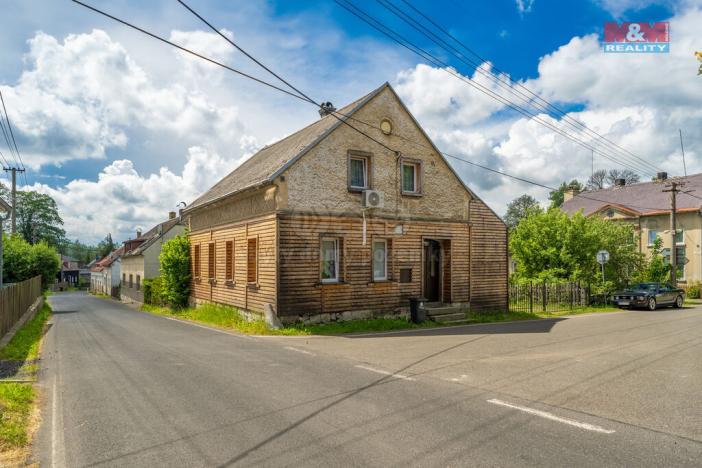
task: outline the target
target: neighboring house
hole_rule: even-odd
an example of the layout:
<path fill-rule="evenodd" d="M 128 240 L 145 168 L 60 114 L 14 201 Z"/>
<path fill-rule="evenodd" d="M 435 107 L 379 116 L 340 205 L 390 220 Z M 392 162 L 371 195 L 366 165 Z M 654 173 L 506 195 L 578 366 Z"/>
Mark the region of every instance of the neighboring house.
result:
<path fill-rule="evenodd" d="M 670 227 L 670 193 L 663 192 L 666 175 L 662 172 L 660 181 L 623 185 L 621 181 L 613 187 L 579 194 L 572 191 L 566 192 L 565 199 L 561 209 L 571 215 L 581 210 L 585 216 L 597 216 L 619 222 L 625 222 L 633 225 L 641 252 L 649 256 L 655 240 L 658 236 L 662 239 L 663 252 L 669 259 L 672 243 L 672 233 Z M 702 201 L 698 198 L 682 193 L 677 193 L 676 248 L 677 278 L 680 283 L 702 280 L 702 224 L 701 207 Z M 692 194 L 702 194 L 702 174 L 697 174 L 675 179 L 685 183 L 683 191 L 693 190 Z"/>
<path fill-rule="evenodd" d="M 80 269 L 78 260 L 65 255 L 60 255 L 61 268 L 57 274 L 57 281 L 60 283 L 64 283 L 73 286 L 77 286 L 79 281 Z"/>
<path fill-rule="evenodd" d="M 335 116 L 322 111 L 320 120 L 259 151 L 182 211 L 190 233 L 193 274 L 191 303 L 216 302 L 259 313 L 269 304 L 282 321 L 342 319 L 407 313 L 409 298 L 423 296 L 427 301 L 476 310 L 504 310 L 507 306 L 507 228 L 500 218 L 466 186 L 430 140 L 388 83 L 342 109 L 339 113 L 354 117 L 348 123 L 399 153 L 392 152 L 342 122 Z"/>
<path fill-rule="evenodd" d="M 124 247 L 122 246 L 94 264 L 90 271 L 91 271 L 90 287 L 91 291 L 103 294 L 114 296 L 118 298 L 118 292 L 120 284 L 120 271 L 121 257 L 124 252 Z"/>
<path fill-rule="evenodd" d="M 122 285 L 120 289 L 121 300 L 126 302 L 143 303 L 143 280 L 158 277 L 160 272 L 159 257 L 163 243 L 184 232 L 184 228 L 175 212 L 170 212 L 168 220 L 159 224 L 141 236 L 139 232 L 136 238 L 124 242 L 125 253 L 121 259 L 121 265 Z"/>

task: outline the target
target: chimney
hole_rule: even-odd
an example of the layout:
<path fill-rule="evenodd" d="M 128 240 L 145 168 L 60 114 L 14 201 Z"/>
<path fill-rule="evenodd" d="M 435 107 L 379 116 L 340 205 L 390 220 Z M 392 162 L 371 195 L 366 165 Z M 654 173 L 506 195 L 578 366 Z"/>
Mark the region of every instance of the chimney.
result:
<path fill-rule="evenodd" d="M 141 229 L 137 229 L 136 232 L 136 237 L 137 239 L 141 237 L 142 233 Z"/>
<path fill-rule="evenodd" d="M 169 211 L 169 219 L 174 219 L 176 216 L 176 212 L 174 211 Z"/>
<path fill-rule="evenodd" d="M 322 102 L 320 106 L 319 113 L 320 117 L 324 117 L 332 113 L 332 112 L 336 111 L 336 109 L 331 102 Z"/>
<path fill-rule="evenodd" d="M 618 178 L 614 180 L 614 186 L 617 187 L 621 187 L 625 186 L 626 182 L 626 180 L 622 178 Z"/>
<path fill-rule="evenodd" d="M 659 181 L 663 181 L 667 180 L 668 176 L 667 172 L 658 172 L 656 178 Z"/>
<path fill-rule="evenodd" d="M 579 191 L 575 188 L 569 188 L 565 190 L 564 195 L 564 202 L 568 201 L 572 199 L 576 196 L 578 195 Z"/>

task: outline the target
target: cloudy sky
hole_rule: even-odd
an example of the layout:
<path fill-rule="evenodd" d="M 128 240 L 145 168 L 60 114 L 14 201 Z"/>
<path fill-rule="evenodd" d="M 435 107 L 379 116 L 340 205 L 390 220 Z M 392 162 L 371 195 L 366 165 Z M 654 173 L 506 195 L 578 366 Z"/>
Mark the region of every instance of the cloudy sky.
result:
<path fill-rule="evenodd" d="M 457 0 L 411 0 L 414 5 L 482 57 L 479 70 L 440 48 L 376 2 L 353 0 L 357 5 L 452 68 L 428 62 L 379 33 L 330 0 L 286 1 L 193 1 L 189 3 L 235 41 L 314 98 L 343 105 L 389 80 L 443 152 L 550 186 L 575 178 L 585 181 L 591 170 L 591 151 L 543 126 L 559 127 L 610 156 L 595 154 L 595 168 L 636 168 L 646 180 L 652 170 L 633 155 L 674 175 L 682 175 L 678 128 L 684 132 L 688 173 L 702 172 L 702 77 L 698 77 L 694 50 L 702 50 L 702 1 L 584 0 L 570 2 L 539 0 L 500 0 L 489 2 L 464 2 Z M 21 187 L 48 193 L 58 201 L 69 237 L 95 243 L 110 231 L 116 239 L 124 240 L 138 227 L 148 229 L 182 201 L 189 202 L 259 148 L 300 128 L 318 118 L 315 108 L 173 49 L 66 0 L 5 0 L 0 23 L 0 84 L 27 172 Z M 91 4 L 210 57 L 269 80 L 265 74 L 173 0 L 91 0 Z M 671 54 L 604 54 L 601 45 L 604 22 L 611 21 L 670 21 Z M 526 192 L 544 201 L 549 191 L 450 160 L 466 182 L 500 214 L 510 200 Z M 538 112 L 539 100 L 521 101 L 527 91 L 518 96 L 486 77 L 495 68 L 565 112 L 568 117 L 541 114 L 532 120 L 470 86 L 471 81 Z M 581 123 L 620 146 L 624 151 L 582 130 Z M 392 0 L 403 12 L 412 12 L 402 0 Z M 0 151 L 9 156 L 3 140 Z"/>

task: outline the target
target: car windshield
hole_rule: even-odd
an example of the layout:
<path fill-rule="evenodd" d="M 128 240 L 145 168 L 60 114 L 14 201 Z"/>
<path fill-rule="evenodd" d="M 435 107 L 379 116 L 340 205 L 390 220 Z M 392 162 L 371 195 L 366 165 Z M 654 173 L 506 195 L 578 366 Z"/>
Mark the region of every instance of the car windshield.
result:
<path fill-rule="evenodd" d="M 656 291 L 658 287 L 658 283 L 636 283 L 631 286 L 631 289 L 636 290 L 652 291 Z"/>

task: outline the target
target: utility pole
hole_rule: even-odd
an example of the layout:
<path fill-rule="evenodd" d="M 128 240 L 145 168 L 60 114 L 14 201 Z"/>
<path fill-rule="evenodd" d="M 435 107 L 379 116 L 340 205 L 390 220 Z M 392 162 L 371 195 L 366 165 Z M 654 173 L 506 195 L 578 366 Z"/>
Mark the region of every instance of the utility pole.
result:
<path fill-rule="evenodd" d="M 675 288 L 677 284 L 676 251 L 676 196 L 680 189 L 685 183 L 673 180 L 665 185 L 669 189 L 664 189 L 663 192 L 669 192 L 671 196 L 670 229 L 671 235 L 670 263 L 671 267 L 671 283 Z"/>
<path fill-rule="evenodd" d="M 25 169 L 16 168 L 15 166 L 10 168 L 3 168 L 7 172 L 11 172 L 12 176 L 11 205 L 11 234 L 16 234 L 16 176 L 17 172 L 25 172 Z"/>
<path fill-rule="evenodd" d="M 684 149 L 683 142 L 683 138 L 681 129 L 679 129 L 680 138 L 680 142 L 682 155 L 683 165 L 684 171 L 684 175 L 687 176 L 686 165 Z"/>

